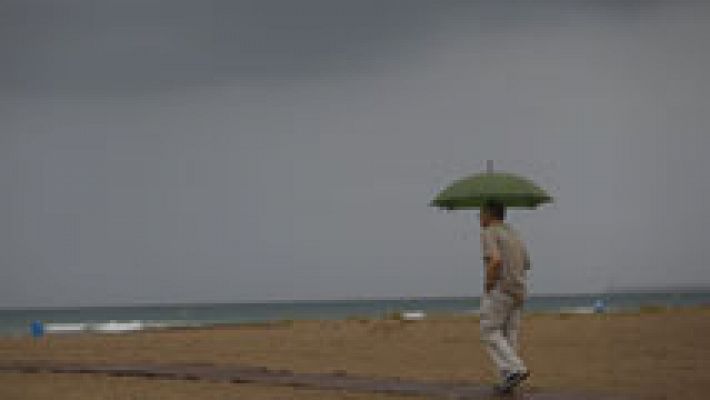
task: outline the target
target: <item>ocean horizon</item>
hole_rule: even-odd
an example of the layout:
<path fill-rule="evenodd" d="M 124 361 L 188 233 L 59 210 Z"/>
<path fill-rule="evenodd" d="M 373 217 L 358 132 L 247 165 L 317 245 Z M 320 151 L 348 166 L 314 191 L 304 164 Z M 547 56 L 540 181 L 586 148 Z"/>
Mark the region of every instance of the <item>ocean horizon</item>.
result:
<path fill-rule="evenodd" d="M 26 308 L 0 309 L 0 336 L 21 336 L 30 334 L 30 324 L 34 321 L 41 321 L 50 333 L 66 333 L 88 331 L 117 331 L 122 327 L 134 330 L 156 328 L 203 327 L 226 324 L 258 323 L 291 320 L 334 320 L 352 318 L 382 318 L 392 314 L 417 311 L 426 314 L 476 314 L 480 304 L 480 296 L 464 297 L 420 297 L 320 300 L 281 300 L 229 303 L 192 303 L 95 306 Z M 563 294 L 534 294 L 526 301 L 525 312 L 592 312 L 595 303 L 601 299 L 607 312 L 632 311 L 645 306 L 676 307 L 710 305 L 710 289 L 694 289 L 663 290 L 633 289 L 622 291 L 616 290 L 603 293 Z"/>

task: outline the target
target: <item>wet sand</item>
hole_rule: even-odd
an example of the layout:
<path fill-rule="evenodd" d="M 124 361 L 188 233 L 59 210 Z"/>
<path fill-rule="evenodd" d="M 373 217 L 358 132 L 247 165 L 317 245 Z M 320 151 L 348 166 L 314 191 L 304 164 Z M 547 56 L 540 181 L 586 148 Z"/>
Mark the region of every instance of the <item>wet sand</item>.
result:
<path fill-rule="evenodd" d="M 325 400 L 412 400 L 412 397 L 397 396 L 378 394 L 351 393 L 339 391 L 319 390 L 261 385 L 162 380 L 153 380 L 129 377 L 105 377 L 93 375 L 33 374 L 0 373 L 0 397 L 4 400 L 21 400 L 38 399 L 71 400 L 167 399 L 174 400 L 233 400 L 237 399 L 254 400 L 310 400 L 314 399 Z"/>
<path fill-rule="evenodd" d="M 0 339 L 0 361 L 41 360 L 117 363 L 122 362 L 175 362 L 249 365 L 311 373 L 346 372 L 353 375 L 376 377 L 397 377 L 422 381 L 494 382 L 494 372 L 479 343 L 478 320 L 472 317 L 437 317 L 429 320 L 412 322 L 391 320 L 310 321 L 254 326 L 148 332 L 125 335 L 99 335 L 51 336 L 39 341 L 28 338 Z M 612 315 L 527 315 L 523 321 L 522 352 L 533 374 L 528 386 L 552 390 L 582 390 L 590 392 L 625 393 L 654 398 L 705 399 L 710 385 L 706 379 L 710 362 L 710 308 L 677 310 L 649 309 L 640 313 Z M 122 378 L 1 373 L 0 398 L 10 398 L 22 386 L 49 393 L 46 397 L 36 393 L 32 398 L 58 398 L 52 387 L 65 384 L 88 396 L 94 384 L 103 387 L 106 398 L 131 398 L 120 394 L 110 397 L 112 388 L 123 393 L 132 390 L 157 390 L 174 399 L 188 391 L 181 386 L 199 387 L 200 398 L 221 398 L 219 392 L 239 398 L 240 392 L 256 387 L 243 384 L 228 385 L 215 383 L 144 381 Z M 386 395 L 312 391 L 305 397 L 301 389 L 257 386 L 265 398 L 393 398 Z M 64 381 L 78 380 L 79 384 L 69 384 Z M 263 398 L 256 394 L 245 398 Z"/>
<path fill-rule="evenodd" d="M 326 389 L 350 393 L 386 394 L 424 397 L 428 399 L 464 400 L 488 400 L 504 398 L 518 400 L 636 400 L 628 395 L 613 396 L 584 392 L 567 392 L 544 390 L 531 390 L 526 386 L 504 396 L 495 392 L 490 385 L 474 384 L 462 382 L 426 382 L 396 378 L 380 378 L 356 376 L 344 372 L 338 373 L 302 373 L 258 367 L 231 365 L 166 363 L 158 364 L 112 364 L 81 362 L 77 363 L 36 361 L 16 362 L 0 363 L 0 372 L 18 372 L 28 374 L 46 373 L 65 374 L 100 375 L 110 377 L 138 377 L 149 379 L 188 381 L 197 381 L 240 384 L 260 384 L 272 387 L 290 387 L 322 390 Z"/>

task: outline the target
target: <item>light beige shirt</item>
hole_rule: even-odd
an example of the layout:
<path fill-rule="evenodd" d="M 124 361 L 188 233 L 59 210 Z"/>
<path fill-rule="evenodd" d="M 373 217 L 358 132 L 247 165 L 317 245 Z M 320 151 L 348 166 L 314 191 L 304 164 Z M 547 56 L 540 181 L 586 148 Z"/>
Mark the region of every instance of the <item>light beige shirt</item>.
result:
<path fill-rule="evenodd" d="M 496 288 L 522 302 L 525 299 L 527 290 L 526 286 L 526 271 L 530 269 L 530 262 L 527 250 L 518 232 L 506 223 L 491 225 L 481 231 L 481 239 L 484 261 L 484 265 L 492 258 L 498 258 L 502 260 L 500 279 L 496 285 Z"/>

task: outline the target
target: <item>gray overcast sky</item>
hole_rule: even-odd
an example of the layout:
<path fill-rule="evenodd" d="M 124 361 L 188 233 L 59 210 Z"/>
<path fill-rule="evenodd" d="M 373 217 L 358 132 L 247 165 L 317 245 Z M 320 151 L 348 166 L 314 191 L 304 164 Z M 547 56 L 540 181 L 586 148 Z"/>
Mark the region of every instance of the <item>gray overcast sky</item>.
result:
<path fill-rule="evenodd" d="M 498 168 L 528 175 L 550 191 L 558 201 L 537 211 L 517 211 L 510 216 L 528 240 L 534 264 L 530 285 L 533 293 L 597 291 L 609 286 L 710 285 L 710 269 L 706 266 L 710 212 L 707 208 L 710 137 L 710 49 L 710 7 L 699 1 L 413 1 L 327 0 L 276 1 L 0 0 L 0 299 L 0 307 L 89 305 L 146 302 L 234 301 L 368 297 L 479 295 L 482 271 L 475 212 L 447 213 L 426 207 L 430 199 L 449 181 L 485 168 L 485 159 L 494 159 Z"/>

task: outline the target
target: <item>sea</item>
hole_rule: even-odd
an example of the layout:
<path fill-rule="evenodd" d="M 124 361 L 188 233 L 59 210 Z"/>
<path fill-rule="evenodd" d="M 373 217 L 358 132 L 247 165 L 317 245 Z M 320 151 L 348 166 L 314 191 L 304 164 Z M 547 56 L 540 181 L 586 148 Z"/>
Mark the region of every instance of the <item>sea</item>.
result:
<path fill-rule="evenodd" d="M 385 318 L 397 315 L 476 314 L 480 304 L 480 297 L 458 297 L 450 298 L 357 299 L 353 300 L 310 301 L 278 301 L 258 303 L 152 305 L 31 309 L 0 309 L 0 336 L 23 336 L 31 334 L 31 326 L 39 321 L 44 328 L 44 333 L 118 332 L 163 328 L 203 327 L 227 324 L 245 324 L 301 320 L 331 320 L 355 318 Z M 614 312 L 641 310 L 645 307 L 680 307 L 710 305 L 710 290 L 692 291 L 664 291 L 620 292 L 593 294 L 531 296 L 525 304 L 525 312 L 571 313 Z"/>

